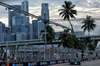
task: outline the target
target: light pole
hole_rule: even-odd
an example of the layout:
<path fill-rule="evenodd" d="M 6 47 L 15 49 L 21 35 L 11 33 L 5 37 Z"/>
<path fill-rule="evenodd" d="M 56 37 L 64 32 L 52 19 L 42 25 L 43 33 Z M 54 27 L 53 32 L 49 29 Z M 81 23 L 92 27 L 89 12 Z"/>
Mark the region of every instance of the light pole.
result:
<path fill-rule="evenodd" d="M 45 28 L 45 43 L 44 54 L 44 61 L 46 58 L 46 25 L 47 23 L 46 18 L 46 14 L 44 10 L 44 16 L 45 22 L 44 20 Z"/>
<path fill-rule="evenodd" d="M 46 22 L 45 24 L 45 43 L 44 54 L 44 61 L 46 58 Z"/>

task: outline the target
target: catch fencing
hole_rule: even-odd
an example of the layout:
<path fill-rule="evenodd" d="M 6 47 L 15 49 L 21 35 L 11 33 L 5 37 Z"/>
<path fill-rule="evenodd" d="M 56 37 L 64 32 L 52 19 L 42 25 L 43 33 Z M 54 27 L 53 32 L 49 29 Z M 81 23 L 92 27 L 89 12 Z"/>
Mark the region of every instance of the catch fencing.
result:
<path fill-rule="evenodd" d="M 34 62 L 46 60 L 58 60 L 73 59 L 81 59 L 82 57 L 82 55 L 81 50 L 77 49 L 70 48 L 56 47 L 46 47 L 46 49 L 43 47 L 38 48 L 40 47 L 18 47 L 20 48 L 13 47 L 9 47 L 6 51 L 7 54 L 6 55 L 7 62 Z M 93 51 L 89 51 L 88 49 L 87 53 L 84 49 L 84 55 L 83 56 L 84 58 L 88 58 L 99 57 L 99 55 L 100 57 L 99 52 Z M 1 55 L 3 55 L 2 53 Z"/>

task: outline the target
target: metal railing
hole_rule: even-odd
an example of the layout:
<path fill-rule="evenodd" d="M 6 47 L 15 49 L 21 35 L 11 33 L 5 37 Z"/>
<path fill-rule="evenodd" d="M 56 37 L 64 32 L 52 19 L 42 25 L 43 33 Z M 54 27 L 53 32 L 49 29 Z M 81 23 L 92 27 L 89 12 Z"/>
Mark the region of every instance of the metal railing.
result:
<path fill-rule="evenodd" d="M 73 59 L 82 59 L 82 55 L 81 50 L 70 48 L 55 47 L 47 47 L 46 50 L 46 57 L 44 60 L 44 47 L 37 47 L 39 46 L 35 47 L 30 46 L 28 47 L 26 46 L 22 47 L 10 46 L 12 47 L 8 47 L 6 50 L 6 54 L 5 52 L 6 56 L 5 55 L 6 59 L 4 59 L 8 62 L 31 62 L 46 61 L 60 60 Z M 84 52 L 84 58 L 89 58 L 100 57 L 100 52 L 92 51 L 90 51 L 88 50 L 87 54 L 84 50 L 85 54 Z M 1 53 L 0 60 L 2 60 L 4 56 L 4 52 L 2 51 Z"/>

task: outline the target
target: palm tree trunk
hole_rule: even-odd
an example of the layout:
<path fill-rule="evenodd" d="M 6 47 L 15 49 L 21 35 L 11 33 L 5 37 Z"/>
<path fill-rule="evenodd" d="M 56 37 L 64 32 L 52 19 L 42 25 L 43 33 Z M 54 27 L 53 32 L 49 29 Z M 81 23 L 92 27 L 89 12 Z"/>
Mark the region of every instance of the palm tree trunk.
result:
<path fill-rule="evenodd" d="M 73 26 L 70 20 L 69 21 L 71 27 L 71 31 L 73 34 L 74 36 L 74 31 Z M 72 59 L 74 59 L 74 51 L 72 51 L 73 55 L 72 53 Z M 71 48 L 74 49 L 74 46 Z"/>
<path fill-rule="evenodd" d="M 90 31 L 88 31 L 88 35 L 90 38 Z"/>
<path fill-rule="evenodd" d="M 74 35 L 74 31 L 73 26 L 70 20 L 68 20 L 70 24 L 71 27 L 71 31 Z"/>

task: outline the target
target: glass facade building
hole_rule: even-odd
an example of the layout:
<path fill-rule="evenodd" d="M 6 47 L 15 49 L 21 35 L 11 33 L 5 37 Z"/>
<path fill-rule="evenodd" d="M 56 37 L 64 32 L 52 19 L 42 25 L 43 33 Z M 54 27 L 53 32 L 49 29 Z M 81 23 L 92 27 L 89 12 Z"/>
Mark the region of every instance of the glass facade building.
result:
<path fill-rule="evenodd" d="M 22 2 L 21 5 L 21 10 L 28 12 L 29 11 L 28 2 L 27 0 L 26 0 Z M 25 16 L 23 13 L 22 16 Z"/>
<path fill-rule="evenodd" d="M 41 17 L 44 19 L 49 20 L 49 14 L 48 3 L 42 3 L 42 4 Z"/>
<path fill-rule="evenodd" d="M 24 23 L 22 24 L 21 25 L 21 32 L 24 33 L 29 33 L 29 24 L 25 23 Z"/>
<path fill-rule="evenodd" d="M 21 34 L 16 34 L 16 41 L 28 40 L 27 39 L 27 37 L 28 35 L 24 33 L 19 33 Z"/>
<path fill-rule="evenodd" d="M 8 12 L 8 22 L 9 26 L 8 26 L 10 29 L 10 34 L 12 31 L 12 18 L 15 16 L 20 16 L 22 14 L 17 11 L 15 11 L 11 9 L 9 9 Z M 21 9 L 21 5 L 11 5 L 16 8 Z"/>
<path fill-rule="evenodd" d="M 1 21 L 0 23 L 0 41 L 2 41 L 3 43 L 5 36 L 5 23 L 4 25 Z"/>
<path fill-rule="evenodd" d="M 12 33 L 17 33 L 21 32 L 21 24 L 23 24 L 23 17 L 21 16 L 14 16 L 12 19 Z"/>
<path fill-rule="evenodd" d="M 39 28 L 38 24 L 38 20 L 33 20 L 32 23 L 32 29 L 33 39 L 38 39 L 39 34 L 38 29 Z"/>

